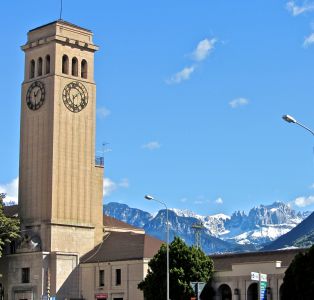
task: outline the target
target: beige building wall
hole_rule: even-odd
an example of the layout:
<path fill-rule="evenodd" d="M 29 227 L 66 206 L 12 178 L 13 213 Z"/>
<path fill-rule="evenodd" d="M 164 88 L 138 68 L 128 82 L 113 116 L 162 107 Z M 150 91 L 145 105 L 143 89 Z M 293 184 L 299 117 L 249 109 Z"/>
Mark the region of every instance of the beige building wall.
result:
<path fill-rule="evenodd" d="M 49 253 L 35 252 L 37 253 L 25 253 L 17 255 L 9 255 L 2 259 L 0 265 L 0 270 L 8 270 L 2 273 L 3 278 L 1 278 L 5 285 L 5 290 L 4 299 L 13 299 L 15 300 L 17 296 L 19 300 L 20 299 L 40 299 L 41 295 L 45 292 L 43 282 L 47 281 L 48 268 L 49 264 Z M 29 283 L 22 283 L 22 268 L 29 268 L 30 272 Z"/>
<path fill-rule="evenodd" d="M 19 215 L 22 221 L 23 249 L 19 249 L 16 254 L 10 255 L 0 260 L 1 268 L 4 272 L 7 295 L 5 299 L 40 299 L 44 294 L 57 295 L 59 299 L 78 298 L 80 293 L 78 264 L 81 256 L 91 250 L 102 240 L 103 232 L 102 198 L 103 186 L 103 165 L 96 165 L 95 160 L 96 94 L 96 86 L 94 80 L 94 54 L 98 47 L 93 45 L 93 32 L 60 20 L 29 31 L 26 44 L 21 47 L 25 54 L 25 71 L 21 94 L 20 164 L 19 177 Z M 78 82 L 84 86 L 88 95 L 88 105 L 78 112 L 72 112 L 64 105 L 64 89 L 70 82 Z M 43 83 L 45 96 L 43 104 L 39 109 L 33 110 L 28 107 L 26 101 L 28 91 L 34 82 Z M 22 283 L 19 277 L 26 264 L 31 273 L 30 283 Z M 64 54 L 69 60 L 67 75 L 63 71 L 62 64 Z M 84 59 L 87 64 L 87 79 L 81 73 L 81 63 Z M 72 58 L 77 59 L 77 75 L 72 73 Z M 80 91 L 76 90 L 69 98 L 74 101 L 81 96 Z M 31 66 L 33 60 L 35 64 L 34 76 L 31 76 Z M 42 72 L 37 73 L 42 59 Z M 32 241 L 38 242 L 38 246 L 32 247 Z"/>
<path fill-rule="evenodd" d="M 126 300 L 144 300 L 143 292 L 138 289 L 137 286 L 147 275 L 149 259 L 140 260 L 121 261 L 113 262 L 85 263 L 80 265 L 80 280 L 81 292 L 84 299 L 89 300 L 95 300 L 97 295 L 107 295 L 107 300 L 112 300 L 115 298 L 122 298 Z M 105 278 L 104 286 L 99 285 L 99 270 L 104 270 Z M 121 285 L 116 285 L 116 269 L 121 269 Z"/>
<path fill-rule="evenodd" d="M 213 287 L 217 294 L 215 299 L 220 299 L 218 291 L 221 286 L 226 284 L 230 287 L 232 294 L 232 299 L 237 300 L 247 300 L 251 298 L 248 295 L 248 290 L 251 284 L 258 283 L 258 281 L 251 280 L 251 272 L 259 272 L 267 275 L 267 285 L 270 289 L 270 293 L 266 296 L 268 300 L 280 300 L 279 290 L 282 283 L 286 267 L 281 267 L 280 262 L 272 261 L 267 261 L 265 262 L 262 261 L 258 262 L 253 262 L 241 263 L 232 265 L 232 270 L 224 271 L 218 271 L 214 273 Z M 238 288 L 239 294 L 235 293 Z"/>

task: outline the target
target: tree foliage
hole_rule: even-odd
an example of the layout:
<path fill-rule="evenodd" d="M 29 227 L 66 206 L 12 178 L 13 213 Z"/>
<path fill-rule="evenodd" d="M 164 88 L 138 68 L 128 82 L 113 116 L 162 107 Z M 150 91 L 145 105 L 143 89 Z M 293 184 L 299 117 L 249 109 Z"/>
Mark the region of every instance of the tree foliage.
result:
<path fill-rule="evenodd" d="M 5 194 L 0 193 L 0 257 L 2 256 L 3 248 L 6 243 L 9 243 L 15 239 L 19 237 L 19 221 L 17 218 L 13 218 L 7 217 L 4 214 L 4 202 Z"/>
<path fill-rule="evenodd" d="M 314 293 L 314 245 L 305 253 L 301 253 L 297 254 L 286 271 L 281 290 L 283 299 L 288 300 L 312 300 Z"/>
<path fill-rule="evenodd" d="M 187 246 L 182 239 L 176 237 L 169 246 L 170 283 L 170 299 L 175 300 L 185 300 L 190 298 L 194 293 L 190 285 L 190 282 L 207 282 L 211 279 L 213 271 L 213 262 L 209 257 L 205 255 L 203 251 L 192 246 L 192 247 Z M 163 244 L 157 254 L 153 257 L 149 263 L 149 269 L 146 277 L 138 286 L 144 293 L 145 299 L 154 300 L 166 299 L 166 245 Z"/>

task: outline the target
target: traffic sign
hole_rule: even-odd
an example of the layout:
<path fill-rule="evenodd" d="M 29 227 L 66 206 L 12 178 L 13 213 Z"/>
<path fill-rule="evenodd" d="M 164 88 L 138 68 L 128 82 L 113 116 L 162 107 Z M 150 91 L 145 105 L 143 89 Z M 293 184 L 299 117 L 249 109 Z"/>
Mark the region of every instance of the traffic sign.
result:
<path fill-rule="evenodd" d="M 259 281 L 259 273 L 257 272 L 251 272 L 251 280 Z"/>
<path fill-rule="evenodd" d="M 267 282 L 267 274 L 262 274 L 261 272 L 260 276 L 260 280 L 263 282 Z"/>
<path fill-rule="evenodd" d="M 267 298 L 267 282 L 263 281 L 261 281 L 260 284 L 260 300 L 266 300 Z"/>
<path fill-rule="evenodd" d="M 196 299 L 200 299 L 200 297 L 201 293 L 204 288 L 206 284 L 205 282 L 190 282 L 190 285 L 194 291 L 196 295 Z"/>

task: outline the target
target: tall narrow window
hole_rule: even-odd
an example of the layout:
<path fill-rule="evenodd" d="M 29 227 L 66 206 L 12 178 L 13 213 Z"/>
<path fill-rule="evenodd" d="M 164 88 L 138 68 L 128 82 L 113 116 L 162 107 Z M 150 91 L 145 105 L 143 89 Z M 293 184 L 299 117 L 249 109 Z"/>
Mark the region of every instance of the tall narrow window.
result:
<path fill-rule="evenodd" d="M 102 287 L 105 285 L 105 275 L 104 270 L 100 270 L 99 273 L 99 286 Z"/>
<path fill-rule="evenodd" d="M 49 74 L 50 72 L 50 55 L 46 55 L 45 62 L 45 74 Z"/>
<path fill-rule="evenodd" d="M 43 61 L 41 57 L 39 59 L 38 57 L 37 66 L 37 76 L 42 76 L 42 69 Z"/>
<path fill-rule="evenodd" d="M 35 61 L 33 60 L 31 60 L 30 65 L 30 72 L 29 76 L 30 78 L 34 78 L 35 74 Z"/>
<path fill-rule="evenodd" d="M 121 269 L 116 269 L 116 279 L 115 277 L 116 281 L 115 279 L 116 285 L 121 285 Z"/>
<path fill-rule="evenodd" d="M 87 62 L 84 58 L 81 63 L 81 77 L 86 79 L 87 77 Z"/>
<path fill-rule="evenodd" d="M 72 60 L 72 76 L 78 76 L 78 61 L 76 57 L 73 57 Z"/>
<path fill-rule="evenodd" d="M 30 269 L 28 268 L 22 268 L 21 278 L 21 282 L 24 283 L 29 283 L 30 281 Z"/>
<path fill-rule="evenodd" d="M 68 74 L 69 72 L 69 60 L 67 55 L 63 55 L 62 60 L 62 73 L 64 74 Z"/>

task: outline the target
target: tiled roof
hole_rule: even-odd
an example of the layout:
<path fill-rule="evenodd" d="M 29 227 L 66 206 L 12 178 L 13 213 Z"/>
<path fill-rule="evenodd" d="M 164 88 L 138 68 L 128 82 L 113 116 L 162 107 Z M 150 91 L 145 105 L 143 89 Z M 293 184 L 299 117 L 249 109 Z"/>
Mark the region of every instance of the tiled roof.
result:
<path fill-rule="evenodd" d="M 101 243 L 92 250 L 82 257 L 81 262 L 83 263 L 106 262 L 118 261 L 133 260 L 147 258 L 152 258 L 157 252 L 162 244 L 162 241 L 155 238 L 151 236 L 145 234 L 129 232 L 110 232 L 106 237 L 105 235 L 103 242 Z"/>
<path fill-rule="evenodd" d="M 213 259 L 215 271 L 220 271 L 231 270 L 233 264 L 248 263 L 264 262 L 277 261 L 281 261 L 283 267 L 287 267 L 291 262 L 297 253 L 305 251 L 307 249 L 291 249 L 287 250 L 268 251 L 262 252 L 251 252 L 243 253 L 225 254 L 209 256 Z"/>
<path fill-rule="evenodd" d="M 129 229 L 138 229 L 136 230 L 140 229 L 129 224 L 114 218 L 109 216 L 103 215 L 103 225 L 106 227 L 118 228 Z"/>
<path fill-rule="evenodd" d="M 4 206 L 4 215 L 8 217 L 16 217 L 18 214 L 18 205 L 12 205 L 10 206 Z"/>

